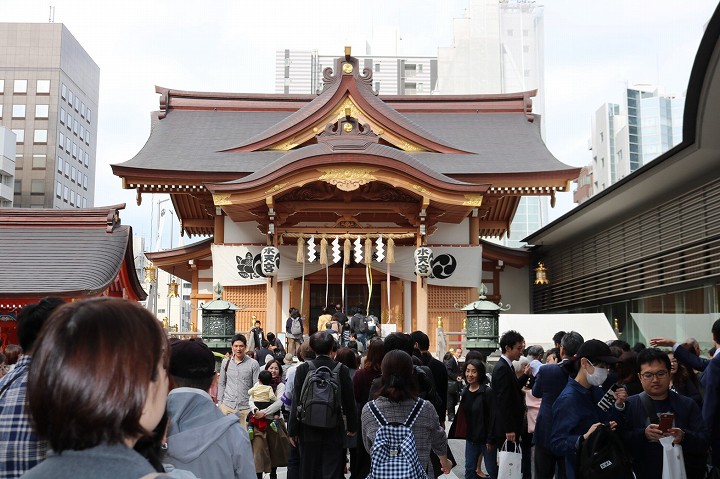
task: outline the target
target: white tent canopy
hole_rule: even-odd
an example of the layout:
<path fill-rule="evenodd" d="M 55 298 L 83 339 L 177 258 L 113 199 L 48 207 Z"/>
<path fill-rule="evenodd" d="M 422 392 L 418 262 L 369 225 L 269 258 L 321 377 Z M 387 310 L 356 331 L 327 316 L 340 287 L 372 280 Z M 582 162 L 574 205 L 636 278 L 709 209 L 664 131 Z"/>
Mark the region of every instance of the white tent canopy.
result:
<path fill-rule="evenodd" d="M 605 341 L 617 339 L 616 334 L 603 313 L 588 313 L 586 314 L 500 314 L 499 321 L 499 329 L 500 335 L 509 330 L 516 330 L 525 338 L 526 346 L 541 345 L 546 349 L 554 347 L 552 340 L 553 335 L 559 331 L 575 331 L 581 334 L 585 340 L 594 339 Z"/>

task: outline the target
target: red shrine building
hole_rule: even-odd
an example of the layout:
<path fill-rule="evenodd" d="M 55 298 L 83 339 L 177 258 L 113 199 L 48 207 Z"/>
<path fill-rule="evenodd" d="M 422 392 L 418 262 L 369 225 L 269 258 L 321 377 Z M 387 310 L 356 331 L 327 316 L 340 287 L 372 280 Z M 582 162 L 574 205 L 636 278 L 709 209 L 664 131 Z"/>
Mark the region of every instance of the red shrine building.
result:
<path fill-rule="evenodd" d="M 190 282 L 194 328 L 199 307 L 218 296 L 243 308 L 236 318 L 236 330 L 248 330 L 254 317 L 264 323 L 266 331 L 283 331 L 288 307 L 297 307 L 306 318 L 317 318 L 323 306 L 341 303 L 346 311 L 359 305 L 400 330 L 431 330 L 439 316 L 449 331 L 460 331 L 464 314 L 455 307 L 476 300 L 480 283 L 485 283 L 493 300 L 502 298 L 500 272 L 507 266 L 524 269 L 520 287 L 528 292 L 530 255 L 480 240 L 506 235 L 522 195 L 554 196 L 567 190 L 580 169 L 560 163 L 548 150 L 540 137 L 539 118 L 532 114 L 533 91 L 512 94 L 447 96 L 379 96 L 373 90 L 372 70 L 362 68 L 348 50 L 323 75 L 324 89 L 317 95 L 241 94 L 181 91 L 158 87 L 161 109 L 153 114 L 150 138 L 133 159 L 112 167 L 126 189 L 136 189 L 138 204 L 146 193 L 169 193 L 181 223 L 181 235 L 209 237 L 189 246 L 147 254 L 156 266 Z"/>

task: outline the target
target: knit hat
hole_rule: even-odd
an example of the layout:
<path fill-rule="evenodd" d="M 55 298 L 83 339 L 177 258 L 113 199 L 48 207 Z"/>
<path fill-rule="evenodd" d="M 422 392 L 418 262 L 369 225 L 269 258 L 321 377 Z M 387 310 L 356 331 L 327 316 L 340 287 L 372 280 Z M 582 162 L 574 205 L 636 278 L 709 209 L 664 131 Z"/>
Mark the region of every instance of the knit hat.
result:
<path fill-rule="evenodd" d="M 174 342 L 171 346 L 170 367 L 169 371 L 171 375 L 183 378 L 196 379 L 210 377 L 215 374 L 215 360 L 214 355 L 207 345 L 200 340 L 191 339 L 189 340 L 182 340 Z"/>

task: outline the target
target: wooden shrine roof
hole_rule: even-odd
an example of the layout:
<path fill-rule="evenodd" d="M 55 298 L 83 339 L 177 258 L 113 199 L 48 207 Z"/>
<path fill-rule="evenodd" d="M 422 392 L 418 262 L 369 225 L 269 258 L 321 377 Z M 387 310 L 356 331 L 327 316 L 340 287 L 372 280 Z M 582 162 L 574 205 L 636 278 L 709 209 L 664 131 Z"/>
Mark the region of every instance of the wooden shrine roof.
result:
<path fill-rule="evenodd" d="M 4 265 L 0 270 L 0 298 L 38 298 L 49 295 L 65 297 L 83 297 L 96 296 L 108 290 L 125 289 L 128 299 L 143 300 L 147 297 L 135 273 L 131 226 L 120 225 L 119 211 L 123 205 L 83 209 L 24 209 L 18 208 L 0 209 L 0 250 Z"/>

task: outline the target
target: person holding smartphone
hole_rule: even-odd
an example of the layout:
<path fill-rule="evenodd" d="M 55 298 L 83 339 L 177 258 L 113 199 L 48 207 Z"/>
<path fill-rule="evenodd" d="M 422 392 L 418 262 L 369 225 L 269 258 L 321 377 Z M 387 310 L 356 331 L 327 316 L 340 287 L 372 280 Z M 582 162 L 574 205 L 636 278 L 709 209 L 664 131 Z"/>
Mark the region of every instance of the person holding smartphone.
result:
<path fill-rule="evenodd" d="M 670 435 L 674 438 L 673 443 L 682 445 L 687 478 L 704 477 L 706 457 L 709 444 L 708 430 L 695 401 L 670 390 L 670 377 L 671 365 L 668 354 L 656 348 L 648 348 L 638 354 L 638 361 L 640 368 L 639 376 L 643 389 L 642 393 L 628 397 L 622 420 L 621 428 L 627 449 L 633 457 L 633 469 L 638 479 L 658 479 L 662 478 L 663 452 L 659 439 Z"/>

